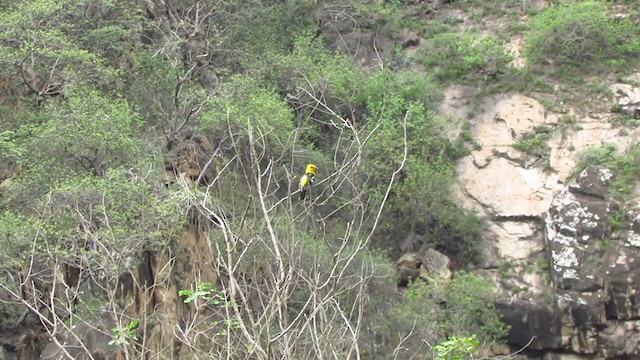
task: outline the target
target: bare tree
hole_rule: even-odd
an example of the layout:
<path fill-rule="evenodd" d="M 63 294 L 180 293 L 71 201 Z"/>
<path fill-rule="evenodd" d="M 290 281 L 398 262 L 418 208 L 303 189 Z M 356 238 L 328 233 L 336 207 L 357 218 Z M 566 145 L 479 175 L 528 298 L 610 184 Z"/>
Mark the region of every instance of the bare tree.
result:
<path fill-rule="evenodd" d="M 362 184 L 357 179 L 364 144 L 379 127 L 372 123 L 364 130 L 357 130 L 346 120 L 333 113 L 335 126 L 349 134 L 352 141 L 336 151 L 342 153 L 342 160 L 329 164 L 332 171 L 317 183 L 313 199 L 309 202 L 297 202 L 289 183 L 295 182 L 295 175 L 289 171 L 286 185 L 276 174 L 277 167 L 283 165 L 265 155 L 265 135 L 249 121 L 246 125 L 251 163 L 244 179 L 247 190 L 246 208 L 243 214 L 231 217 L 224 216 L 232 211 L 215 198 L 226 191 L 224 177 L 230 175 L 231 162 L 239 161 L 240 155 L 234 156 L 218 175 L 218 181 L 211 183 L 203 192 L 193 188 L 187 179 L 180 181 L 183 191 L 191 198 L 190 203 L 197 208 L 206 228 L 217 272 L 221 279 L 217 288 L 212 284 L 195 284 L 184 292 L 196 310 L 175 335 L 201 358 L 257 358 L 262 359 L 285 358 L 360 358 L 361 351 L 358 344 L 367 294 L 367 284 L 375 274 L 375 269 L 367 255 L 367 246 L 375 229 L 388 194 L 406 160 L 406 154 L 390 178 L 386 194 L 379 204 L 364 204 Z M 337 232 L 326 229 L 327 219 L 345 206 L 353 209 L 340 236 L 332 237 Z M 339 195 L 344 203 L 324 216 L 319 209 Z M 280 188 L 288 189 L 283 197 L 275 196 Z"/>

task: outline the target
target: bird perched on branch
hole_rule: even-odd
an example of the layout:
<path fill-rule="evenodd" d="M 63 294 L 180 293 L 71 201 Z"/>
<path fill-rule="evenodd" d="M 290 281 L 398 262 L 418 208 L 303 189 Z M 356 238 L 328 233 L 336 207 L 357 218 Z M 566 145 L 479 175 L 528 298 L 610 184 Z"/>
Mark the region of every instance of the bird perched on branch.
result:
<path fill-rule="evenodd" d="M 304 200 L 307 193 L 310 189 L 313 183 L 317 169 L 319 168 L 313 164 L 308 164 L 306 167 L 305 173 L 300 179 L 298 188 L 300 191 L 300 200 Z"/>

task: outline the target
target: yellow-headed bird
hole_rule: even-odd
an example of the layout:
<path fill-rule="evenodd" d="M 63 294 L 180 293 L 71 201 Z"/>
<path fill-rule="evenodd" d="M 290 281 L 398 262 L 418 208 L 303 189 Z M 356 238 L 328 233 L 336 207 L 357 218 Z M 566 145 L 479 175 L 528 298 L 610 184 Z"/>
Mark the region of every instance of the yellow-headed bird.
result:
<path fill-rule="evenodd" d="M 298 188 L 300 191 L 300 200 L 304 200 L 305 197 L 308 191 L 311 187 L 313 183 L 317 169 L 319 169 L 313 164 L 307 164 L 305 173 L 300 179 Z"/>

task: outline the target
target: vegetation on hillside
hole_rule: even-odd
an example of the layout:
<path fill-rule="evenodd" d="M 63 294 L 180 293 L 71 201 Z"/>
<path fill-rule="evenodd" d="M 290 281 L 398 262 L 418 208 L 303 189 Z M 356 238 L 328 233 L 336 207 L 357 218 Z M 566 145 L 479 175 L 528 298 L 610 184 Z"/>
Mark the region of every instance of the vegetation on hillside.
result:
<path fill-rule="evenodd" d="M 465 132 L 450 138 L 451 123 L 437 115 L 443 85 L 469 82 L 488 92 L 507 88 L 534 91 L 547 87 L 537 73 L 607 60 L 622 72 L 640 55 L 639 31 L 630 18 L 612 19 L 604 2 L 563 3 L 556 12 L 542 10 L 529 24 L 528 55 L 533 69 L 513 71 L 502 38 L 460 30 L 455 23 L 435 18 L 428 24 L 402 18 L 413 6 L 402 2 L 339 1 L 231 2 L 204 0 L 177 1 L 27 0 L 0 4 L 0 181 L 0 332 L 32 327 L 55 338 L 78 324 L 98 324 L 106 313 L 115 316 L 109 345 L 133 359 L 155 351 L 167 358 L 178 358 L 187 348 L 195 357 L 227 356 L 231 358 L 366 358 L 377 359 L 423 357 L 452 358 L 504 338 L 508 330 L 495 310 L 495 294 L 487 280 L 461 271 L 449 282 L 424 284 L 418 279 L 398 294 L 394 262 L 404 238 L 417 233 L 427 240 L 412 250 L 432 247 L 451 257 L 459 271 L 478 262 L 482 218 L 458 206 L 451 196 L 455 162 L 473 146 Z M 315 18 L 322 9 L 336 24 L 348 18 L 362 31 L 392 32 L 401 26 L 416 28 L 427 41 L 417 60 L 427 71 L 416 73 L 403 65 L 401 52 L 376 68 L 362 68 L 335 47 L 329 33 L 337 30 Z M 191 322 L 178 319 L 171 349 L 151 350 L 148 342 L 160 321 L 152 308 L 125 315 L 124 285 L 132 280 L 143 294 L 161 285 L 140 281 L 141 264 L 157 264 L 167 258 L 175 292 L 192 312 Z M 180 271 L 182 238 L 189 227 L 196 227 L 207 239 L 219 284 L 204 283 Z M 308 201 L 300 202 L 293 195 L 298 176 L 309 161 L 320 167 Z M 467 0 L 458 5 L 483 8 L 485 2 Z M 554 44 L 542 46 L 550 34 L 560 34 Z"/>

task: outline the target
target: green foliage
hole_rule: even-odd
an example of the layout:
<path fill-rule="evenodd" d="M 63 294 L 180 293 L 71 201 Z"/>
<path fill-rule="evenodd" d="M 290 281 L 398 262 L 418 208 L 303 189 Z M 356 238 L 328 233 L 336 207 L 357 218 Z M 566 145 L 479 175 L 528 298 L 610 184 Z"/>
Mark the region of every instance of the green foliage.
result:
<path fill-rule="evenodd" d="M 461 360 L 473 355 L 479 343 L 474 333 L 470 336 L 465 337 L 453 336 L 448 338 L 448 339 L 437 344 L 433 348 L 437 353 L 436 360 Z"/>
<path fill-rule="evenodd" d="M 138 328 L 139 324 L 139 320 L 132 320 L 130 323 L 122 327 L 116 327 L 112 329 L 112 335 L 114 339 L 109 341 L 108 345 L 115 346 L 130 345 L 137 340 Z"/>
<path fill-rule="evenodd" d="M 367 28 L 376 30 L 394 28 L 398 25 L 401 20 L 401 11 L 404 0 L 386 0 L 384 1 L 360 1 L 354 4 L 352 15 L 356 18 L 360 18 L 364 20 L 360 26 Z"/>
<path fill-rule="evenodd" d="M 142 144 L 138 138 L 141 124 L 139 117 L 130 109 L 126 99 L 108 97 L 91 88 L 79 88 L 71 92 L 64 102 L 47 104 L 48 119 L 41 124 L 35 124 L 34 135 L 30 143 L 31 150 L 25 159 L 26 175 L 30 177 L 47 174 L 50 180 L 65 179 L 77 174 L 87 173 L 102 176 L 107 169 L 134 163 L 141 153 Z"/>
<path fill-rule="evenodd" d="M 626 230 L 628 225 L 628 221 L 626 220 L 624 210 L 620 208 L 613 211 L 612 212 L 609 217 L 609 221 L 611 225 L 611 227 L 613 231 L 620 230 Z"/>
<path fill-rule="evenodd" d="M 0 268 L 5 269 L 13 269 L 21 265 L 22 255 L 27 253 L 36 237 L 36 231 L 37 223 L 25 216 L 15 212 L 9 211 L 0 212 L 0 250 Z"/>
<path fill-rule="evenodd" d="M 471 353 L 480 344 L 486 345 L 502 341 L 508 331 L 508 326 L 502 322 L 495 305 L 497 296 L 493 286 L 488 280 L 473 274 L 461 272 L 456 274 L 450 282 L 437 282 L 426 284 L 421 281 L 414 282 L 403 292 L 401 298 L 386 299 L 382 302 L 388 306 L 375 304 L 379 314 L 372 325 L 373 331 L 377 334 L 376 341 L 383 355 L 387 353 L 398 346 L 398 340 L 403 339 L 400 353 L 405 352 L 411 356 L 427 356 L 432 354 L 432 350 L 424 346 L 424 342 L 441 344 L 432 348 L 437 351 L 443 359 L 457 359 L 453 356 Z M 370 358 L 386 358 L 375 356 L 376 351 L 371 351 Z M 463 349 L 470 349 L 466 353 Z M 390 300 L 394 301 L 389 305 Z"/>
<path fill-rule="evenodd" d="M 225 290 L 219 290 L 212 286 L 211 282 L 197 282 L 195 290 L 187 289 L 179 290 L 178 295 L 186 297 L 183 302 L 186 303 L 196 302 L 200 298 L 206 305 L 227 307 L 231 305 L 227 299 L 227 295 Z M 232 329 L 236 329 L 240 327 L 240 323 L 235 319 L 227 317 L 226 312 L 223 316 L 224 320 L 215 320 L 210 323 L 211 327 L 214 328 L 219 325 L 223 326 L 223 329 L 216 332 L 216 335 L 220 336 L 224 336 L 228 335 L 228 330 Z"/>
<path fill-rule="evenodd" d="M 527 37 L 526 46 L 526 54 L 532 64 L 543 64 L 550 60 L 557 67 L 563 70 L 575 71 L 599 62 L 605 62 L 617 69 L 624 67 L 627 60 L 640 55 L 640 42 L 636 26 L 626 18 L 620 19 L 612 19 L 607 14 L 606 3 L 601 1 L 581 1 L 579 2 L 570 2 L 550 7 L 538 14 L 531 22 L 531 29 Z"/>
<path fill-rule="evenodd" d="M 116 259 L 122 260 L 133 253 L 144 250 L 157 250 L 162 248 L 179 233 L 185 219 L 171 198 L 163 197 L 153 191 L 153 187 L 139 176 L 125 171 L 115 170 L 107 172 L 103 177 L 84 176 L 57 184 L 51 184 L 52 189 L 44 197 L 31 199 L 34 209 L 18 207 L 21 213 L 6 211 L 0 214 L 0 229 L 10 242 L 2 256 L 14 259 L 8 263 L 19 263 L 32 253 L 24 251 L 28 247 L 34 246 L 39 257 L 71 261 L 81 256 L 86 267 L 105 269 L 108 276 L 118 276 L 121 264 Z M 91 256 L 83 256 L 91 251 Z"/>
<path fill-rule="evenodd" d="M 640 125 L 640 121 L 631 116 L 630 116 L 626 114 L 620 114 L 613 117 L 609 120 L 609 122 L 617 126 L 619 126 L 629 128 L 634 128 Z"/>
<path fill-rule="evenodd" d="M 399 296 L 385 293 L 380 289 L 372 289 L 375 291 L 369 291 L 372 301 L 368 308 L 371 313 L 365 319 L 371 340 L 364 336 L 362 340 L 369 340 L 362 346 L 365 358 L 374 359 L 387 359 L 389 354 L 395 350 L 402 339 L 407 338 L 402 344 L 400 355 L 404 352 L 413 355 L 431 353 L 424 345 L 424 341 L 435 344 L 438 340 L 437 320 L 436 311 L 438 305 L 432 302 L 426 293 L 426 285 L 419 283 L 415 283 Z M 375 298 L 376 294 L 382 298 Z"/>
<path fill-rule="evenodd" d="M 430 79 L 413 76 L 409 79 L 409 73 L 398 74 L 379 72 L 370 77 L 361 86 L 363 93 L 369 95 L 364 101 L 368 110 L 363 129 L 368 130 L 379 124 L 365 147 L 363 170 L 367 177 L 367 187 L 372 198 L 379 198 L 384 194 L 391 174 L 397 169 L 404 155 L 404 128 L 406 127 L 407 160 L 400 176 L 396 181 L 383 216 L 382 232 L 394 230 L 396 238 L 398 230 L 405 234 L 416 226 L 423 228 L 431 242 L 450 255 L 463 256 L 470 263 L 477 259 L 477 246 L 481 222 L 477 217 L 458 208 L 450 198 L 450 186 L 454 179 L 453 169 L 454 161 L 467 152 L 464 139 L 453 143 L 444 136 L 447 124 L 428 109 L 438 105 L 441 95 Z M 386 249 L 387 244 L 377 243 Z"/>
<path fill-rule="evenodd" d="M 229 2 L 216 5 L 216 13 L 220 14 L 216 19 L 217 25 L 228 34 L 220 39 L 220 45 L 230 52 L 220 60 L 214 59 L 224 68 L 235 73 L 248 73 L 259 82 L 265 73 L 269 73 L 282 57 L 288 54 L 298 34 L 314 34 L 317 23 L 308 16 L 315 11 L 315 2 L 305 0 L 287 2 L 283 4 L 266 4 L 262 6 L 246 6 L 241 2 Z M 306 41 L 311 45 L 313 37 L 309 36 Z"/>
<path fill-rule="evenodd" d="M 539 269 L 543 274 L 544 275 L 546 280 L 548 280 L 549 272 L 549 265 L 546 257 L 540 257 L 537 262 Z"/>
<path fill-rule="evenodd" d="M 357 68 L 349 57 L 329 51 L 321 40 L 312 40 L 315 34 L 311 32 L 303 32 L 294 37 L 291 51 L 278 57 L 274 58 L 276 67 L 275 80 L 282 90 L 293 92 L 297 92 L 301 89 L 306 89 L 317 95 L 321 92 L 323 97 L 348 103 L 351 99 L 364 74 L 362 69 Z"/>
<path fill-rule="evenodd" d="M 0 132 L 0 164 L 6 165 L 14 162 L 21 158 L 25 151 L 17 142 L 17 134 L 13 131 L 8 130 Z M 2 167 L 0 167 L 0 171 L 3 171 Z"/>
<path fill-rule="evenodd" d="M 82 9 L 69 0 L 62 1 L 52 0 L 35 0 L 21 2 L 0 13 L 0 62 L 19 65 L 24 69 L 28 69 L 26 78 L 30 80 L 32 71 L 37 80 L 45 81 L 50 84 L 57 84 L 61 92 L 60 84 L 91 84 L 96 85 L 111 84 L 118 75 L 118 71 L 104 65 L 103 60 L 96 54 L 84 48 L 75 35 L 81 29 L 77 28 L 84 22 L 80 20 L 84 15 Z M 16 76 L 17 67 L 5 67 L 4 71 L 11 70 L 11 75 Z"/>
<path fill-rule="evenodd" d="M 172 120 L 172 116 L 180 116 L 171 112 L 175 110 L 175 101 L 176 79 L 180 76 L 181 68 L 170 58 L 166 56 L 159 56 L 148 50 L 142 49 L 134 53 L 131 59 L 132 74 L 127 94 L 127 100 L 139 110 L 141 116 L 149 127 L 163 125 L 167 120 Z M 189 91 L 193 88 L 193 84 L 185 84 L 182 91 Z M 197 103 L 200 98 L 194 96 L 193 102 Z"/>
<path fill-rule="evenodd" d="M 609 190 L 612 195 L 618 199 L 623 200 L 631 199 L 638 177 L 640 177 L 640 144 L 636 143 L 629 148 L 625 154 L 620 154 L 615 144 L 609 144 L 591 147 L 581 152 L 578 156 L 577 173 L 589 166 L 600 165 L 608 168 L 614 172 L 614 176 L 610 184 Z"/>
<path fill-rule="evenodd" d="M 213 284 L 209 282 L 197 282 L 195 285 L 195 290 L 185 289 L 179 290 L 178 295 L 186 297 L 183 302 L 188 303 L 195 301 L 200 298 L 205 302 L 214 305 L 218 305 L 226 302 L 226 294 L 225 290 L 219 291 L 211 285 Z"/>
<path fill-rule="evenodd" d="M 478 35 L 474 33 L 444 33 L 436 35 L 427 41 L 423 63 L 429 69 L 434 69 L 436 78 L 444 82 L 464 80 L 469 80 L 503 71 L 511 58 L 504 50 L 504 44 L 498 39 L 489 35 Z"/>
<path fill-rule="evenodd" d="M 606 144 L 602 146 L 598 146 L 590 147 L 584 150 L 579 154 L 578 158 L 577 171 L 583 171 L 586 167 L 594 165 L 610 164 L 615 162 L 619 156 L 617 146 L 613 144 Z"/>
<path fill-rule="evenodd" d="M 480 249 L 481 237 L 480 232 L 483 226 L 483 221 L 475 212 L 462 209 L 450 200 L 438 205 L 435 212 L 436 223 L 430 231 L 426 231 L 428 236 L 432 236 L 436 239 L 434 242 L 436 248 L 452 256 L 454 260 L 458 260 L 458 266 L 465 268 L 477 263 L 480 259 Z"/>
<path fill-rule="evenodd" d="M 457 274 L 447 286 L 441 287 L 435 286 L 431 288 L 429 294 L 436 303 L 445 304 L 438 315 L 438 325 L 441 334 L 448 336 L 455 334 L 466 336 L 477 334 L 478 340 L 483 343 L 490 343 L 503 339 L 508 331 L 508 326 L 502 322 L 495 305 L 497 294 L 493 285 L 487 280 L 474 274 L 461 272 Z"/>
<path fill-rule="evenodd" d="M 230 129 L 242 133 L 245 142 L 249 132 L 253 133 L 261 145 L 257 152 L 266 152 L 271 155 L 280 155 L 291 147 L 293 127 L 293 118 L 291 110 L 288 106 L 274 91 L 257 86 L 249 77 L 237 76 L 220 85 L 220 96 L 211 101 L 209 110 L 202 115 L 201 128 L 206 134 L 225 133 Z"/>
<path fill-rule="evenodd" d="M 525 94 L 540 93 L 553 93 L 554 89 L 544 78 L 536 74 L 528 68 L 507 67 L 503 73 L 493 81 L 480 84 L 476 92 L 476 97 L 482 99 L 487 95 L 513 92 L 517 92 Z"/>
<path fill-rule="evenodd" d="M 515 149 L 531 155 L 537 155 L 546 156 L 549 150 L 546 143 L 552 133 L 552 129 L 546 125 L 535 126 L 533 132 L 527 134 L 521 139 L 514 143 L 512 146 Z"/>
<path fill-rule="evenodd" d="M 432 109 L 440 105 L 443 98 L 442 92 L 438 86 L 431 77 L 416 73 L 412 71 L 400 71 L 396 72 L 382 71 L 377 71 L 358 83 L 358 94 L 355 100 L 359 103 L 364 103 L 369 108 L 370 118 L 374 119 L 380 116 L 384 109 L 385 102 L 392 101 L 400 101 L 406 104 L 413 103 L 418 104 L 426 109 Z M 394 116 L 398 115 L 396 112 L 386 116 Z M 434 126 L 428 124 L 424 126 Z"/>
<path fill-rule="evenodd" d="M 450 26 L 444 22 L 435 20 L 431 21 L 426 21 L 423 25 L 419 30 L 424 38 L 429 39 L 439 34 L 448 33 L 450 30 Z"/>

